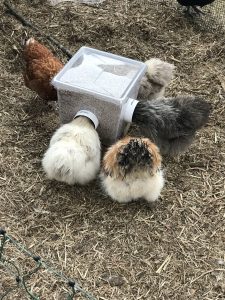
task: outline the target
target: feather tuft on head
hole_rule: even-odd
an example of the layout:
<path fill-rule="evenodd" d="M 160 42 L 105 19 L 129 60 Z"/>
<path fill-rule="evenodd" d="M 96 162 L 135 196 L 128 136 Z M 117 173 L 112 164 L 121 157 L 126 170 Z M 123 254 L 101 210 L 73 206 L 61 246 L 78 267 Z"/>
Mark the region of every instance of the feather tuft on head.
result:
<path fill-rule="evenodd" d="M 120 178 L 122 178 L 134 172 L 145 171 L 150 173 L 154 173 L 161 165 L 161 157 L 158 149 L 156 145 L 146 138 L 140 138 L 126 137 L 115 144 L 116 145 L 111 146 L 105 155 L 103 161 L 103 169 L 106 174 Z"/>

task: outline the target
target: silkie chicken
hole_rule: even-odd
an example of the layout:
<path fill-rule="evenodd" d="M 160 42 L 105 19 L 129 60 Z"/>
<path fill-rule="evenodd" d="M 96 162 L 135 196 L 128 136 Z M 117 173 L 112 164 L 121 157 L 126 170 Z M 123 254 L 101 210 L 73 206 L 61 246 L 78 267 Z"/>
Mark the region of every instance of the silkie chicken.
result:
<path fill-rule="evenodd" d="M 201 7 L 205 6 L 214 2 L 216 0 L 177 0 L 177 1 L 180 5 L 185 6 L 187 7 L 187 11 L 190 16 L 191 14 L 191 8 L 198 14 L 204 14 L 198 7 L 198 6 Z"/>
<path fill-rule="evenodd" d="M 28 88 L 36 92 L 43 100 L 48 101 L 57 101 L 57 93 L 55 89 L 51 84 L 52 78 L 62 69 L 63 65 L 61 61 L 53 55 L 53 53 L 44 46 L 38 42 L 34 38 L 30 38 L 26 42 L 24 50 L 24 57 L 26 64 L 25 70 L 23 75 L 25 84 Z"/>
<path fill-rule="evenodd" d="M 161 156 L 156 145 L 146 138 L 141 138 L 125 137 L 110 147 L 104 156 L 102 170 L 100 176 L 104 190 L 111 198 L 121 203 L 125 203 L 142 198 L 143 198 L 149 202 L 153 202 L 157 200 L 164 185 L 163 171 L 161 169 Z"/>
<path fill-rule="evenodd" d="M 137 98 L 141 101 L 142 100 L 150 100 L 159 98 L 164 96 L 165 90 L 165 89 L 171 81 L 173 79 L 175 66 L 172 64 L 168 63 L 156 58 L 153 58 L 145 62 L 146 66 L 147 64 L 147 71 L 144 77 L 142 78 Z"/>
<path fill-rule="evenodd" d="M 143 102 L 139 101 L 136 106 L 132 118 L 132 122 L 138 125 L 141 134 L 150 139 L 159 147 L 161 154 L 173 156 L 185 151 L 192 142 L 195 136 L 197 130 L 201 128 L 208 120 L 209 114 L 212 106 L 204 100 L 200 98 L 192 96 L 178 96 L 173 98 L 165 98 Z"/>
<path fill-rule="evenodd" d="M 71 185 L 77 183 L 82 185 L 87 183 L 95 178 L 100 168 L 100 163 L 101 149 L 99 136 L 91 120 L 83 116 L 79 116 L 69 123 L 61 126 L 51 138 L 50 145 L 43 158 L 42 165 L 49 179 L 54 179 Z"/>

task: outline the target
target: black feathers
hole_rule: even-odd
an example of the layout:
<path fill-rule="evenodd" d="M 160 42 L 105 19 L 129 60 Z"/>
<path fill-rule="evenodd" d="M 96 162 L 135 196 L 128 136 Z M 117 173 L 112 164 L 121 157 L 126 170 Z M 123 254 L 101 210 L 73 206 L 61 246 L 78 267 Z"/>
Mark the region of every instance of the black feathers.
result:
<path fill-rule="evenodd" d="M 211 108 L 210 104 L 200 98 L 188 96 L 179 97 L 143 102 L 138 103 L 134 112 L 132 121 L 138 125 L 143 135 L 151 139 L 159 147 L 162 154 L 175 155 L 185 150 L 191 143 L 195 135 L 196 131 L 200 128 L 207 122 Z"/>
<path fill-rule="evenodd" d="M 187 8 L 187 12 L 190 16 L 194 17 L 193 16 L 191 13 L 191 9 L 192 7 L 193 11 L 199 15 L 201 14 L 205 15 L 204 14 L 198 7 L 202 7 L 209 4 L 213 3 L 216 0 L 177 0 L 180 5 L 188 7 Z"/>
<path fill-rule="evenodd" d="M 183 6 L 198 6 L 202 7 L 209 4 L 213 3 L 216 0 L 177 0 L 178 3 Z"/>
<path fill-rule="evenodd" d="M 133 169 L 137 167 L 140 168 L 146 168 L 151 166 L 152 164 L 152 156 L 150 152 L 149 151 L 147 144 L 140 139 L 131 139 L 128 144 L 124 146 L 120 152 L 118 153 L 117 158 L 118 164 L 124 172 L 124 174 L 130 173 Z"/>

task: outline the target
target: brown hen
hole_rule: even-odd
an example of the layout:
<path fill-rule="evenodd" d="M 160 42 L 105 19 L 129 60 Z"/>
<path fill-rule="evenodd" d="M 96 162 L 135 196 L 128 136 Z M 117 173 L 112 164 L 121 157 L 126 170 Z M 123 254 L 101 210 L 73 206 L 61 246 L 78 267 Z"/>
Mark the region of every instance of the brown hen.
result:
<path fill-rule="evenodd" d="M 59 59 L 54 56 L 52 52 L 33 38 L 30 38 L 25 45 L 24 53 L 24 57 L 26 64 L 24 75 L 23 73 L 25 86 L 36 92 L 43 100 L 50 101 L 57 101 L 57 93 L 55 89 L 51 84 L 52 78 L 62 69 L 63 65 Z"/>

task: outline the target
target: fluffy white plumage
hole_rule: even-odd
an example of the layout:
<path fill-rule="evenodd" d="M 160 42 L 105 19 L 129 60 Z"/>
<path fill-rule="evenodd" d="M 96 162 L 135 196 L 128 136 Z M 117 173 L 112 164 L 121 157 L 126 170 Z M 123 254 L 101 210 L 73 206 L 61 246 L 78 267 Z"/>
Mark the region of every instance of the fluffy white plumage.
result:
<path fill-rule="evenodd" d="M 87 183 L 95 178 L 100 168 L 100 164 L 101 148 L 98 134 L 94 128 L 92 123 L 87 117 L 78 117 L 71 122 L 60 127 L 54 134 L 50 142 L 50 145 L 43 158 L 42 163 L 44 169 L 49 179 L 54 179 L 71 185 L 77 183 L 82 185 Z"/>
<path fill-rule="evenodd" d="M 105 175 L 106 174 L 101 173 L 101 178 L 103 187 L 107 194 L 113 199 L 121 203 L 125 203 L 141 198 L 145 199 L 149 202 L 153 202 L 157 200 L 160 195 L 162 189 L 164 185 L 164 180 L 163 171 L 159 169 L 152 177 L 146 171 L 146 174 L 142 173 L 140 178 L 135 178 L 135 176 L 128 176 L 123 180 L 109 176 Z"/>
<path fill-rule="evenodd" d="M 175 67 L 174 65 L 156 58 L 152 58 L 144 63 L 147 65 L 147 70 L 146 75 L 142 78 L 140 87 L 138 95 L 138 99 L 143 100 L 150 100 L 160 98 L 164 96 L 165 90 L 165 89 L 171 81 L 173 79 Z"/>

